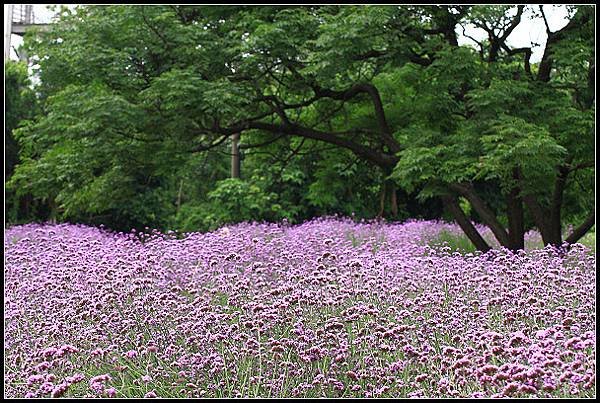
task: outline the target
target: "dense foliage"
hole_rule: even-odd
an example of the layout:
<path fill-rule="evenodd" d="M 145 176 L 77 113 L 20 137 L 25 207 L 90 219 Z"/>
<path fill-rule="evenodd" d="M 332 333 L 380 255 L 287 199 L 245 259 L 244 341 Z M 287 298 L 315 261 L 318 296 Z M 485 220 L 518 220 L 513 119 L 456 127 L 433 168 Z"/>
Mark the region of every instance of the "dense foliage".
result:
<path fill-rule="evenodd" d="M 465 255 L 448 253 L 448 246 L 435 247 L 439 233 L 458 234 L 458 226 L 434 222 L 412 221 L 403 224 L 357 223 L 350 220 L 317 219 L 299 226 L 249 223 L 226 227 L 213 233 L 192 233 L 182 240 L 168 234 L 139 235 L 107 232 L 97 228 L 71 225 L 28 225 L 9 228 L 5 235 L 5 396 L 11 397 L 393 397 L 595 397 L 595 257 L 581 245 L 575 245 L 566 255 L 551 247 L 513 254 L 505 249 Z"/>
<path fill-rule="evenodd" d="M 8 60 L 5 64 L 5 77 L 4 81 L 5 87 L 5 133 L 4 137 L 5 151 L 5 179 L 9 179 L 12 175 L 16 166 L 19 162 L 19 146 L 12 132 L 18 127 L 20 122 L 33 117 L 36 113 L 37 101 L 35 93 L 31 88 L 31 84 L 28 78 L 27 67 L 24 63 L 15 62 Z M 18 195 L 11 189 L 6 189 L 5 194 L 5 214 L 10 222 L 14 222 L 20 219 L 24 220 L 39 217 L 43 218 L 47 210 L 43 203 L 37 203 L 29 198 Z"/>
<path fill-rule="evenodd" d="M 523 247 L 526 230 L 537 226 L 546 244 L 574 243 L 594 225 L 594 15 L 592 6 L 569 6 L 569 23 L 553 32 L 547 24 L 543 6 L 129 6 L 82 6 L 73 11 L 64 10 L 51 32 L 27 38 L 28 54 L 36 55 L 40 82 L 37 87 L 43 110 L 14 133 L 22 146 L 21 161 L 8 185 L 18 194 L 49 201 L 58 219 L 108 225 L 119 229 L 149 227 L 195 230 L 248 219 L 297 221 L 331 212 L 362 217 L 437 217 L 450 213 L 478 249 L 487 250 L 490 246 L 472 223 L 473 219 L 489 226 L 500 244 L 515 250 Z M 531 62 L 532 48 L 511 48 L 506 40 L 525 17 L 545 23 L 548 38 L 541 62 Z M 241 134 L 242 178 L 229 180 L 229 141 L 233 134 Z M 469 23 L 486 32 L 487 38 L 473 47 L 458 44 L 458 31 Z M 565 239 L 565 223 L 576 224 Z"/>

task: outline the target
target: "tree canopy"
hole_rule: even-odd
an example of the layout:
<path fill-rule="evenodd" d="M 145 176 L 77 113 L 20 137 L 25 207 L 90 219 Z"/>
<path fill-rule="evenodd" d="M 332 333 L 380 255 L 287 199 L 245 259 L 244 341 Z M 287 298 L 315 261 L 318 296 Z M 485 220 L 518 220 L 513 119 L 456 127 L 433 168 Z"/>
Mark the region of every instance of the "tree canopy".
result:
<path fill-rule="evenodd" d="M 525 230 L 533 226 L 539 228 L 546 243 L 562 244 L 565 219 L 577 226 L 565 239 L 572 244 L 594 224 L 594 7 L 571 6 L 568 24 L 556 32 L 546 26 L 548 40 L 540 63 L 531 61 L 532 48 L 509 47 L 507 39 L 524 18 L 525 6 L 80 6 L 74 11 L 64 10 L 51 31 L 27 38 L 28 53 L 37 56 L 42 111 L 14 132 L 21 146 L 21 161 L 8 185 L 18 193 L 54 201 L 62 219 L 98 220 L 164 226 L 186 223 L 191 227 L 244 219 L 302 219 L 314 214 L 358 212 L 362 216 L 388 215 L 404 218 L 413 215 L 441 215 L 440 201 L 481 251 L 490 248 L 471 223 L 472 218 L 489 226 L 502 246 L 522 249 Z M 228 141 L 238 133 L 244 159 L 242 180 L 227 179 Z M 473 47 L 458 44 L 457 31 L 468 23 L 485 31 L 488 37 Z M 465 199 L 473 210 L 469 217 L 458 202 Z M 543 7 L 527 6 L 546 22 Z"/>

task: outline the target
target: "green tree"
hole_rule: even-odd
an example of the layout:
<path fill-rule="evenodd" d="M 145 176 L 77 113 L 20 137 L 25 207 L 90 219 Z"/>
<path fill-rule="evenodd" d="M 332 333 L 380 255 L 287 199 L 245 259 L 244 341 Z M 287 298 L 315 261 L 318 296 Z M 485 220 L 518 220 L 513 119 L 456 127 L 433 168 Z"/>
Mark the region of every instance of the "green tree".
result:
<path fill-rule="evenodd" d="M 576 193 L 569 194 L 570 202 L 579 212 L 588 211 L 587 216 L 564 240 L 573 244 L 594 225 L 593 187 L 594 143 L 594 100 L 593 96 L 594 42 L 593 8 L 585 6 L 574 9 L 569 23 L 559 31 L 551 32 L 547 25 L 548 40 L 542 61 L 536 65 L 530 64 L 531 48 L 511 49 L 505 41 L 521 21 L 525 6 L 517 7 L 513 16 L 508 16 L 508 6 L 479 6 L 472 9 L 466 20 L 487 32 L 488 40 L 479 44 L 479 53 L 463 48 L 441 54 L 431 67 L 417 76 L 413 83 L 419 94 L 416 104 L 430 103 L 404 132 L 410 146 L 400 153 L 401 158 L 393 176 L 405 187 L 424 186 L 420 196 L 428 197 L 440 195 L 467 235 L 480 250 L 490 248 L 464 215 L 457 203 L 457 195 L 466 198 L 482 221 L 490 227 L 500 244 L 512 249 L 522 249 L 524 245 L 525 207 L 534 223 L 539 229 L 546 244 L 562 245 L 563 203 L 569 184 Z M 506 223 L 502 223 L 501 218 L 481 195 L 481 186 L 495 182 L 504 201 L 502 208 Z M 444 111 L 434 124 L 428 123 L 427 114 L 436 109 Z M 539 8 L 544 21 L 543 7 Z"/>

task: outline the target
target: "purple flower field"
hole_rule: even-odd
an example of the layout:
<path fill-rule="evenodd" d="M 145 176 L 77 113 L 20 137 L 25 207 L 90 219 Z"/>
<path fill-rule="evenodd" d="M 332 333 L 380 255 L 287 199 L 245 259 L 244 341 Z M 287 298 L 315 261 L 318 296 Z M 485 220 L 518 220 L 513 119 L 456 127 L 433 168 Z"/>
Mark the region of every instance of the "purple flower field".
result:
<path fill-rule="evenodd" d="M 429 247 L 439 230 L 459 232 L 453 225 L 436 222 L 412 221 L 403 224 L 355 223 L 349 219 L 317 219 L 297 226 L 266 224 L 238 224 L 207 234 L 193 233 L 182 239 L 157 233 L 140 242 L 136 234 L 117 234 L 81 225 L 25 225 L 5 229 L 5 397 L 445 397 L 595 397 L 595 257 L 584 245 L 575 244 L 566 255 L 549 248 L 512 253 L 506 250 L 493 250 L 485 254 L 451 252 L 449 247 Z"/>

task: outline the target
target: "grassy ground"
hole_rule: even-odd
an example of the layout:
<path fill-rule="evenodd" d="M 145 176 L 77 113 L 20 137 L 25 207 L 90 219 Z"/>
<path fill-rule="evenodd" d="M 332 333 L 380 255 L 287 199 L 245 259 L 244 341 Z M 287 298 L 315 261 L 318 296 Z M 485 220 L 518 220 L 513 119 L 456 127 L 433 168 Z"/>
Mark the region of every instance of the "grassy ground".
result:
<path fill-rule="evenodd" d="M 586 246 L 592 250 L 595 254 L 596 242 L 595 231 L 595 227 L 590 231 L 578 242 Z"/>
<path fill-rule="evenodd" d="M 429 246 L 436 248 L 445 247 L 450 247 L 452 252 L 459 252 L 464 254 L 469 253 L 473 253 L 477 250 L 471 241 L 467 237 L 466 235 L 459 235 L 451 233 L 450 231 L 442 230 L 437 237 L 433 239 L 429 242 Z"/>
<path fill-rule="evenodd" d="M 477 250 L 470 240 L 463 234 L 456 234 L 445 230 L 441 230 L 439 235 L 428 242 L 429 246 L 437 248 L 444 247 L 449 247 L 452 252 L 459 252 L 463 254 L 473 253 Z M 596 248 L 595 228 L 591 228 L 593 229 L 577 242 L 589 248 L 593 254 Z M 534 239 L 530 240 L 526 240 L 526 249 L 530 250 L 535 249 L 541 249 L 545 246 L 541 240 Z"/>

